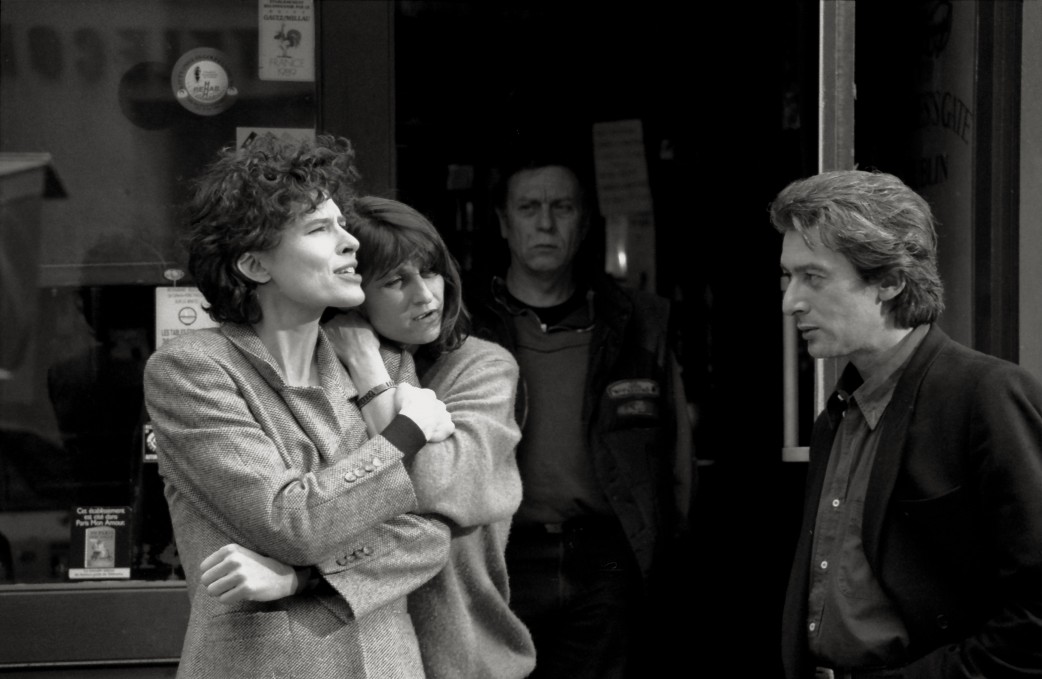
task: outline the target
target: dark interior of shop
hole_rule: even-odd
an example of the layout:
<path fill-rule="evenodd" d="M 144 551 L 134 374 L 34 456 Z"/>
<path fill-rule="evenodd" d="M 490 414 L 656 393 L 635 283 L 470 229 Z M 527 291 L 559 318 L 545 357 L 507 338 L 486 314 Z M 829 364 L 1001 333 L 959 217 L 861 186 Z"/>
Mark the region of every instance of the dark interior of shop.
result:
<path fill-rule="evenodd" d="M 503 269 L 504 248 L 486 198 L 492 163 L 490 139 L 524 125 L 564 124 L 636 119 L 642 122 L 655 210 L 657 291 L 672 300 L 682 322 L 682 356 L 687 393 L 698 409 L 697 454 L 703 462 L 688 551 L 669 573 L 677 606 L 648 622 L 666 642 L 647 676 L 672 676 L 668 669 L 683 667 L 686 676 L 712 676 L 740 658 L 743 676 L 776 676 L 777 623 L 800 502 L 802 466 L 781 462 L 781 324 L 777 256 L 780 243 L 767 218 L 767 203 L 786 182 L 815 171 L 816 15 L 806 3 L 704 3 L 699 5 L 616 3 L 591 7 L 588 3 L 502 4 L 400 2 L 395 27 L 398 196 L 428 213 L 455 247 L 477 285 Z M 473 232 L 457 228 L 460 203 L 471 199 L 476 206 Z M 447 188 L 449 166 L 470 167 L 472 185 Z"/>

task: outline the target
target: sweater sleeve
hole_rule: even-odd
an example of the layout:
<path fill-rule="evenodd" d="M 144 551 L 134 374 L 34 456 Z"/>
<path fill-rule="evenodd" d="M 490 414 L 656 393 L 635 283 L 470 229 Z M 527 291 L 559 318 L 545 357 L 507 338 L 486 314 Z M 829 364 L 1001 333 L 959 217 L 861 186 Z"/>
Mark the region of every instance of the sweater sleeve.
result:
<path fill-rule="evenodd" d="M 410 470 L 417 496 L 420 512 L 442 515 L 463 528 L 510 519 L 521 502 L 521 482 L 516 460 L 516 448 L 521 434 L 513 413 L 519 372 L 516 361 L 510 354 L 496 345 L 471 338 L 461 348 L 442 357 L 424 376 L 425 386 L 432 389 L 445 404 L 453 418 L 455 433 L 445 441 L 427 444 L 417 456 Z"/>

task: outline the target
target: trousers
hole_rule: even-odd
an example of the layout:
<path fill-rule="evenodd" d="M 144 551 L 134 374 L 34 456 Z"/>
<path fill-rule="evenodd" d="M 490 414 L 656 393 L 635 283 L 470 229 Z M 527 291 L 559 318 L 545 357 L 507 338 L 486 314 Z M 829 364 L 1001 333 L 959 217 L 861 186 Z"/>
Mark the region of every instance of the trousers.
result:
<path fill-rule="evenodd" d="M 638 566 L 617 520 L 606 518 L 579 518 L 560 524 L 514 525 L 505 551 L 511 591 L 511 607 L 531 631 L 536 648 L 536 668 L 528 679 L 625 679 L 642 606 L 643 586 Z"/>

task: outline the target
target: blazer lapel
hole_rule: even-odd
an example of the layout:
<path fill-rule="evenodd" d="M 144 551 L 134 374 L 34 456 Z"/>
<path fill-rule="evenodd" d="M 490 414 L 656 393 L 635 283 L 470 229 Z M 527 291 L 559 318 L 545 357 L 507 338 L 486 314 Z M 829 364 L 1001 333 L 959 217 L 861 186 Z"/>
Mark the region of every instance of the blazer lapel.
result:
<path fill-rule="evenodd" d="M 892 398 L 880 422 L 881 429 L 879 445 L 865 497 L 862 530 L 862 536 L 865 554 L 874 572 L 880 573 L 879 554 L 880 540 L 886 513 L 902 465 L 907 434 L 921 384 L 930 366 L 949 339 L 941 329 L 934 324 L 911 358 L 899 380 Z"/>

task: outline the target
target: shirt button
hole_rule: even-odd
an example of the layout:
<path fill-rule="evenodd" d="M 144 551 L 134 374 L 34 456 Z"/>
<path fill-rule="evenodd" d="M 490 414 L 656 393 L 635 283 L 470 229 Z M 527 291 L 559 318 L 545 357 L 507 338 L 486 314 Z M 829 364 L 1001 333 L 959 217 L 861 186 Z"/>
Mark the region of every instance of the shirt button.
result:
<path fill-rule="evenodd" d="M 827 569 L 828 565 L 828 564 L 827 560 L 823 560 L 820 564 L 821 569 L 823 570 Z"/>
<path fill-rule="evenodd" d="M 808 627 L 811 632 L 815 631 L 816 627 L 816 623 L 815 622 L 811 622 Z"/>
<path fill-rule="evenodd" d="M 831 504 L 832 504 L 833 507 L 839 507 L 840 505 L 840 500 L 838 499 L 833 499 Z"/>

